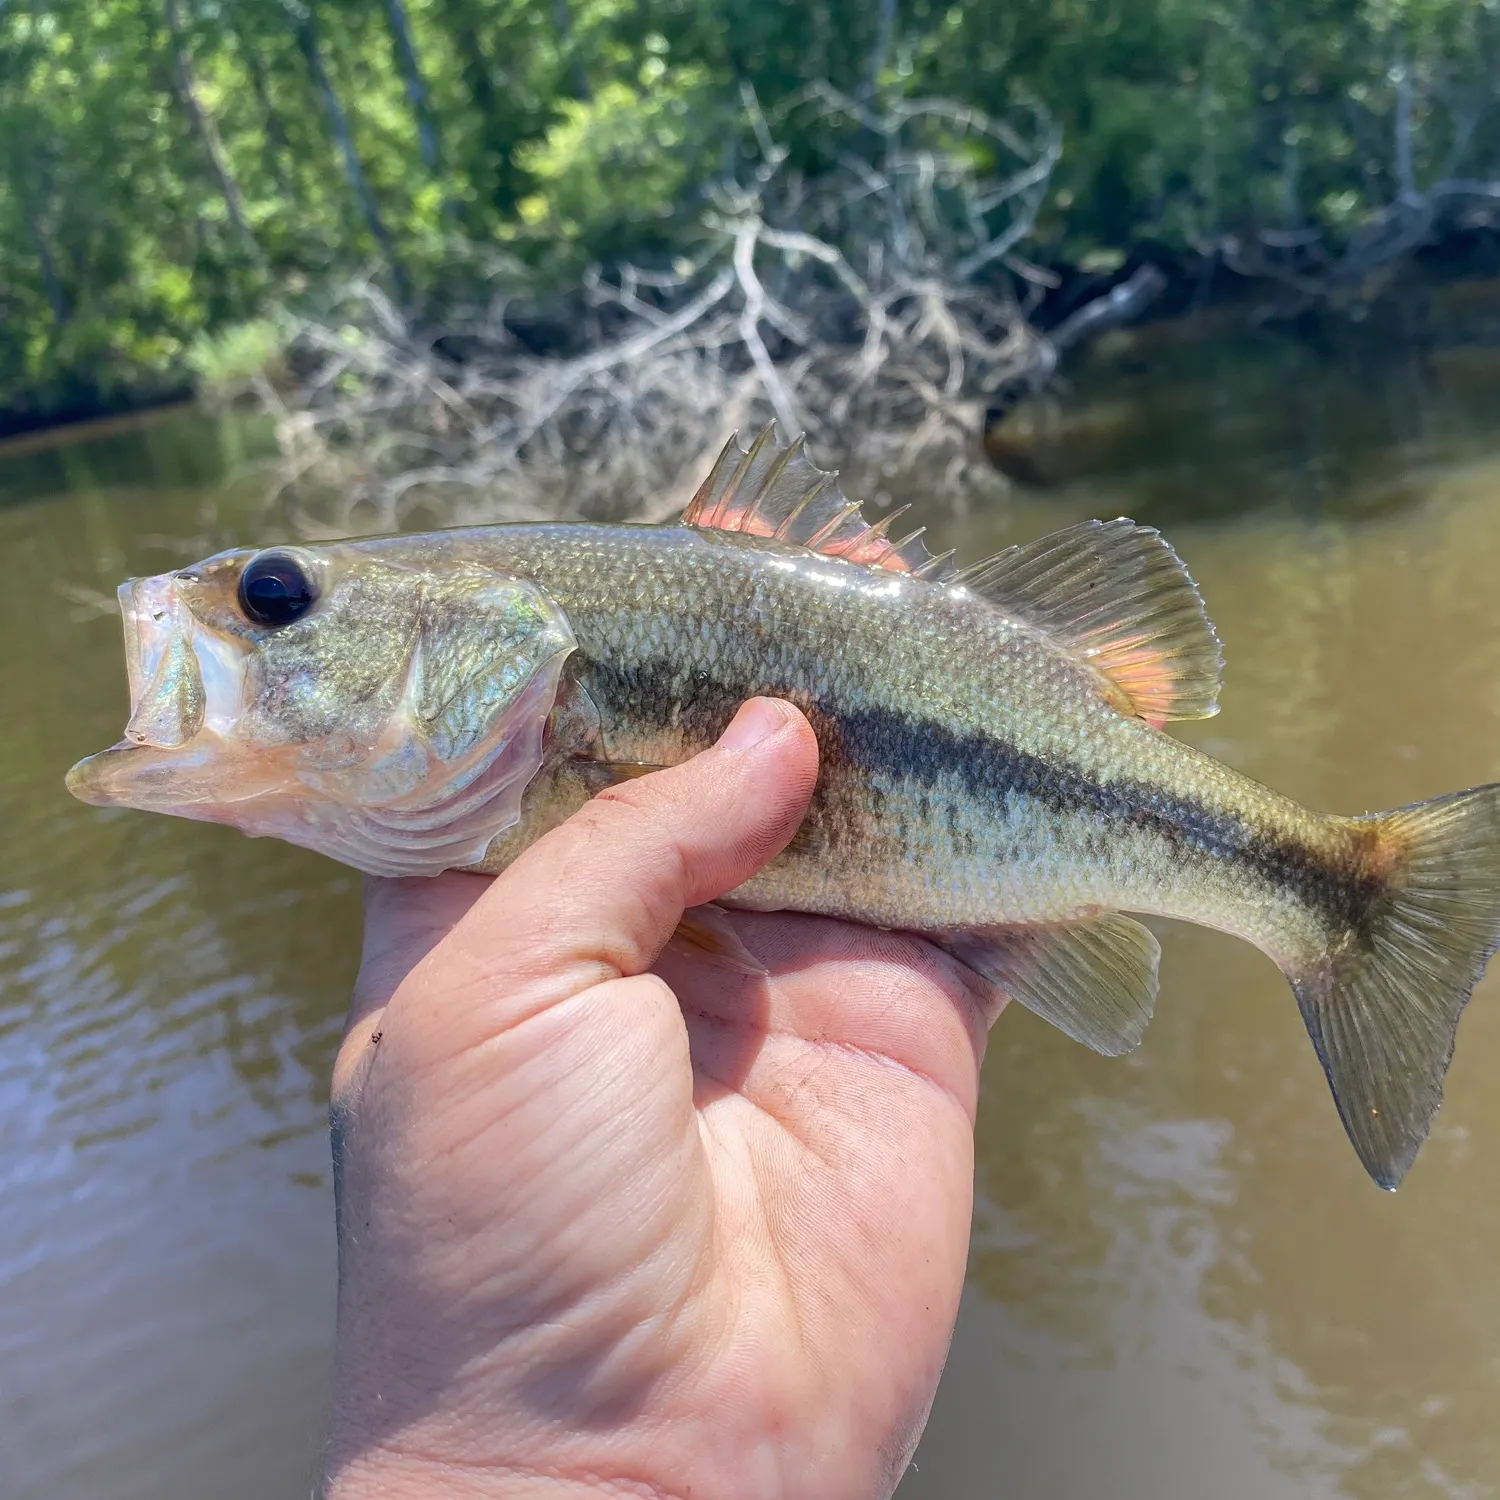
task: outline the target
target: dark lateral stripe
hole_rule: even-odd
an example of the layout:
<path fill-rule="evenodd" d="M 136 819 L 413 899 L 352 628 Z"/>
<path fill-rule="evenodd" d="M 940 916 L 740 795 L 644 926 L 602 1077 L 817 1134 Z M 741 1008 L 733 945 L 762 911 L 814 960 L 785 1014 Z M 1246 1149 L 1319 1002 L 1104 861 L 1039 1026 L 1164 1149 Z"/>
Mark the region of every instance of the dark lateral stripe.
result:
<path fill-rule="evenodd" d="M 1289 890 L 1323 914 L 1333 929 L 1360 928 L 1384 882 L 1234 816 L 1225 816 L 1148 783 L 1125 780 L 1103 785 L 1072 765 L 1050 763 L 982 730 L 956 730 L 939 722 L 877 706 L 845 707 L 811 698 L 803 689 L 769 675 L 753 678 L 720 669 L 707 681 L 693 667 L 654 659 L 633 663 L 588 660 L 582 673 L 601 708 L 643 723 L 671 723 L 696 742 L 712 743 L 744 700 L 759 693 L 784 696 L 802 706 L 814 724 L 826 764 L 849 763 L 871 774 L 913 782 L 940 795 L 957 792 L 981 806 L 998 807 L 1013 795 L 1029 798 L 1060 818 L 1081 818 L 1096 825 L 1102 835 L 1124 826 L 1154 836 L 1186 857 L 1228 862 L 1268 883 Z"/>

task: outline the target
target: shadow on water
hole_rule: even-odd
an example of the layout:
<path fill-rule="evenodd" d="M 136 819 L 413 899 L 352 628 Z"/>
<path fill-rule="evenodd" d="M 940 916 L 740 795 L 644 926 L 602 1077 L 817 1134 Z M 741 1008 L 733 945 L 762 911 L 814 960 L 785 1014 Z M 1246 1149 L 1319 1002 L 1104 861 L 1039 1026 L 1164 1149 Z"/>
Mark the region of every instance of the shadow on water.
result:
<path fill-rule="evenodd" d="M 227 473 L 242 473 L 247 465 L 271 454 L 259 425 L 228 414 L 215 418 L 175 406 L 0 441 L 0 506 L 45 501 L 64 495 L 141 485 L 167 491 L 212 491 L 196 498 L 217 512 L 220 484 Z"/>
<path fill-rule="evenodd" d="M 1376 330 L 1311 340 L 1276 331 L 1244 332 L 1207 342 L 1165 340 L 1162 347 L 1140 349 L 1150 328 L 1103 343 L 1057 393 L 1022 406 L 986 436 L 994 462 L 1032 495 L 1087 491 L 1143 521 L 1173 529 L 1184 522 L 1239 519 L 1260 511 L 1355 520 L 1391 513 L 1422 501 L 1436 471 L 1462 458 L 1481 458 L 1492 450 L 1494 417 L 1500 409 L 1500 344 L 1460 341 L 1452 329 L 1444 341 L 1392 344 Z"/>
<path fill-rule="evenodd" d="M 266 521 L 212 478 L 255 450 L 233 425 L 175 418 L 138 435 L 0 463 L 0 703 L 0 838 L 0 1492 L 7 1500 L 288 1499 L 308 1493 L 325 1398 L 334 1278 L 323 1091 L 358 934 L 354 878 L 312 855 L 217 829 L 72 804 L 60 778 L 76 757 L 116 739 L 126 711 L 113 585 L 235 541 L 270 541 Z M 1115 1063 L 1090 1056 L 1020 1011 L 997 1027 L 986 1066 L 970 1283 L 949 1369 L 903 1500 L 1167 1500 L 1496 1495 L 1499 1476 L 1500 1209 L 1491 1190 L 1500 1114 L 1484 1084 L 1500 1061 L 1500 986 L 1487 981 L 1462 1025 L 1446 1110 L 1409 1183 L 1393 1198 L 1371 1188 L 1346 1145 L 1284 982 L 1262 957 L 1226 938 L 1170 927 L 1158 1017 L 1139 1053 Z M 970 556 L 1093 513 L 1165 522 L 1202 585 L 1229 657 L 1224 714 L 1185 732 L 1228 762 L 1317 806 L 1359 812 L 1500 776 L 1500 645 L 1492 580 L 1500 574 L 1500 403 L 1488 373 L 1428 381 L 1422 399 L 1372 398 L 1365 374 L 1323 370 L 1316 393 L 1275 364 L 1206 377 L 1162 352 L 1148 379 L 1098 376 L 1082 417 L 1116 433 L 1073 478 L 991 514 L 927 518 Z M 1287 440 L 1300 407 L 1310 435 Z"/>

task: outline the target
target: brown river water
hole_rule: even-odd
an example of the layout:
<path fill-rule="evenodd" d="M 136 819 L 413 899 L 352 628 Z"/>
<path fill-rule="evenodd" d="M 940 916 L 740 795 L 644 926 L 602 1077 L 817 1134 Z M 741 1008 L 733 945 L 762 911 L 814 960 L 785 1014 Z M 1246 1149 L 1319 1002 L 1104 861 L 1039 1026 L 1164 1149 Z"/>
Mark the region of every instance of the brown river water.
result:
<path fill-rule="evenodd" d="M 360 925 L 355 878 L 313 855 L 213 828 L 73 804 L 61 782 L 73 760 L 116 739 L 125 717 L 124 671 L 111 592 L 126 574 L 159 571 L 231 541 L 271 541 L 276 527 L 221 476 L 251 456 L 243 426 L 185 415 L 84 444 L 0 457 L 0 1426 L 0 1496 L 12 1500 L 291 1500 L 310 1493 L 326 1396 L 335 1281 L 324 1089 Z M 1164 923 L 1163 993 L 1145 1045 L 1125 1061 L 1097 1059 L 1017 1009 L 998 1024 L 985 1067 L 971 1276 L 949 1366 L 902 1500 L 1203 1500 L 1500 1496 L 1500 971 L 1482 986 L 1461 1027 L 1445 1110 L 1401 1193 L 1373 1189 L 1345 1141 L 1289 992 L 1269 961 L 1232 939 Z M 1057 440 L 1072 477 L 1011 504 L 922 517 L 970 556 L 1083 516 L 1127 513 L 1164 525 L 1198 579 L 1227 648 L 1225 712 L 1185 732 L 1215 755 L 1313 805 L 1357 813 L 1500 777 L 1500 362 L 1478 355 L 1352 371 L 1283 348 L 1209 367 L 1112 378 Z"/>

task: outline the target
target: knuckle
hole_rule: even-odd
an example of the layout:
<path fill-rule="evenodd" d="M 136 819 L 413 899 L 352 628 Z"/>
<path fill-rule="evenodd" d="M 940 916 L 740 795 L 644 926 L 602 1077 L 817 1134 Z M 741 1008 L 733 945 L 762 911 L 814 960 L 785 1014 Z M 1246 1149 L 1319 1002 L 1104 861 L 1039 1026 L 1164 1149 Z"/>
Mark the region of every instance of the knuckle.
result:
<path fill-rule="evenodd" d="M 635 888 L 642 905 L 653 909 L 680 900 L 690 877 L 689 861 L 666 815 L 668 807 L 647 789 L 632 785 L 604 790 L 573 816 L 573 822 L 594 855 L 611 846 L 639 877 Z"/>
<path fill-rule="evenodd" d="M 598 793 L 570 819 L 574 826 L 586 832 L 591 838 L 614 839 L 633 836 L 644 824 L 641 810 L 634 801 L 617 796 L 614 788 Z"/>

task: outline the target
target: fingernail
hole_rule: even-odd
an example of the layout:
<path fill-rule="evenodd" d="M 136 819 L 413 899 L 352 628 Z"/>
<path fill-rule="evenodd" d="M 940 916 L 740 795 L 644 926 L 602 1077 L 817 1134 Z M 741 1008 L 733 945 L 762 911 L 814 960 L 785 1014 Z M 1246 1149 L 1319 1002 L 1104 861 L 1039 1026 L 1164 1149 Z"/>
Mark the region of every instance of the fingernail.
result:
<path fill-rule="evenodd" d="M 719 749 L 743 750 L 752 747 L 779 731 L 786 724 L 786 713 L 778 701 L 767 698 L 753 698 L 743 705 L 717 743 Z"/>

